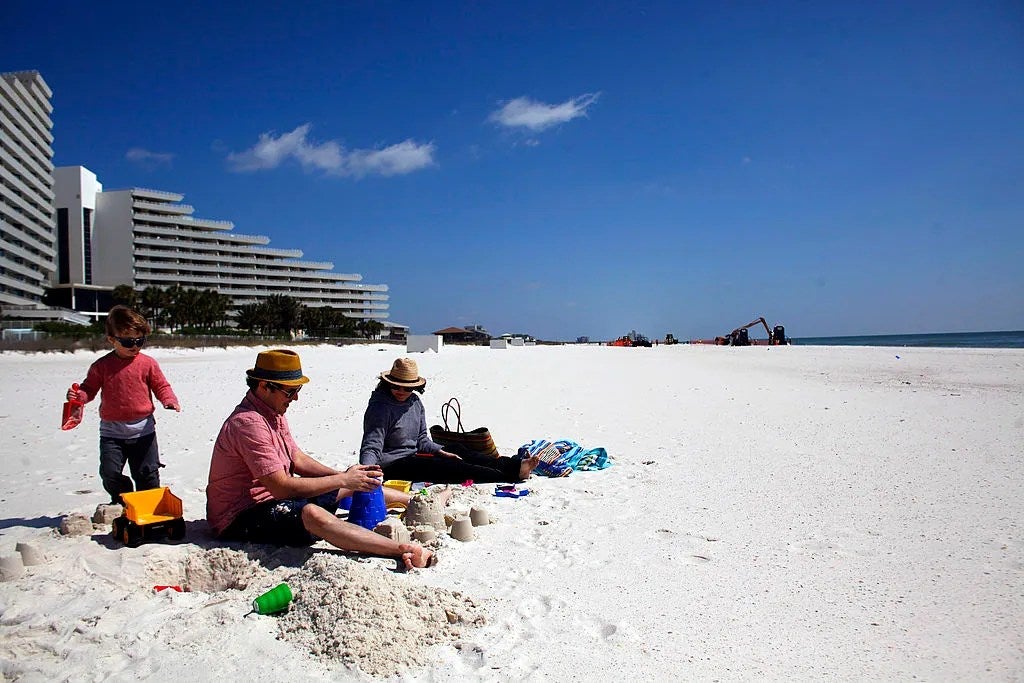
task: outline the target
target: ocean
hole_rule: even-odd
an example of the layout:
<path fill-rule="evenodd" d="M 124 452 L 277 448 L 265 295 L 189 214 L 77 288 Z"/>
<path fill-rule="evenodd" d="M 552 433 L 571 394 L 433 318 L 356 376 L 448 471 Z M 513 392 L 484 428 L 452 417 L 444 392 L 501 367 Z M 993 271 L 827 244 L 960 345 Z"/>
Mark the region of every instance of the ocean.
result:
<path fill-rule="evenodd" d="M 791 342 L 795 345 L 883 346 L 922 347 L 1000 348 L 1024 348 L 1024 331 L 997 331 L 993 332 L 971 332 L 916 334 L 819 337 L 794 338 Z"/>

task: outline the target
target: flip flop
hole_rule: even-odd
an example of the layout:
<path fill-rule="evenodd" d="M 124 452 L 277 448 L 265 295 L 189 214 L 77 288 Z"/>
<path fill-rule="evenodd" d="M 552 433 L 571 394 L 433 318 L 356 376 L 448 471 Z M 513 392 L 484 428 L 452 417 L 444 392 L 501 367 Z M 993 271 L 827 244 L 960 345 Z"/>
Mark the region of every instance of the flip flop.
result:
<path fill-rule="evenodd" d="M 499 486 L 495 488 L 494 495 L 497 497 L 502 497 L 517 498 L 525 496 L 529 494 L 529 489 L 518 489 L 514 486 L 509 487 L 507 486 Z"/>

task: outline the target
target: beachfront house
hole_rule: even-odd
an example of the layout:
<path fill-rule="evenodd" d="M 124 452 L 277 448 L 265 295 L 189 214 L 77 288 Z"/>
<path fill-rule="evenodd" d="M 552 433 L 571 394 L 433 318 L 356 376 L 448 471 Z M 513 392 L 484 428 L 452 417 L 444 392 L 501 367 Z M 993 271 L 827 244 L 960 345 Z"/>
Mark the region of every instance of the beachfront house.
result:
<path fill-rule="evenodd" d="M 435 331 L 431 334 L 442 336 L 444 344 L 488 344 L 491 338 L 490 334 L 480 325 L 471 325 L 463 327 L 450 327 Z"/>

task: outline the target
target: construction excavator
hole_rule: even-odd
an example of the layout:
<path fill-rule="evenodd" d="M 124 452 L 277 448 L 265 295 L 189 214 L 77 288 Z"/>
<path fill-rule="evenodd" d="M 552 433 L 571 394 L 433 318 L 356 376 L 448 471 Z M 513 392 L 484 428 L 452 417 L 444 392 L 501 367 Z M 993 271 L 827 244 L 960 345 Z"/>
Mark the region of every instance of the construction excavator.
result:
<path fill-rule="evenodd" d="M 776 324 L 773 328 L 769 328 L 764 317 L 760 317 L 742 326 L 737 328 L 724 336 L 718 336 L 711 340 L 694 340 L 690 343 L 735 346 L 766 345 L 784 345 L 791 344 L 791 339 L 786 338 L 784 325 Z M 759 324 L 763 326 L 767 335 L 767 339 L 750 339 L 748 330 Z"/>

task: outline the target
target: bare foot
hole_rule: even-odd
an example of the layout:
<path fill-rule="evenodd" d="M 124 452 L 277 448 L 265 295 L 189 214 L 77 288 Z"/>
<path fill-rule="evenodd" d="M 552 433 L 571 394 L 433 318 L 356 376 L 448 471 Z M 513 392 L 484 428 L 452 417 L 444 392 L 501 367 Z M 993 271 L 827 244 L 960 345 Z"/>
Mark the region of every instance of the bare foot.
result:
<path fill-rule="evenodd" d="M 520 468 L 519 477 L 521 481 L 527 479 L 540 462 L 540 456 L 530 456 L 523 459 Z"/>
<path fill-rule="evenodd" d="M 407 569 L 430 567 L 436 565 L 437 561 L 436 554 L 429 550 L 415 543 L 401 544 L 399 547 L 402 552 L 402 559 Z"/>

